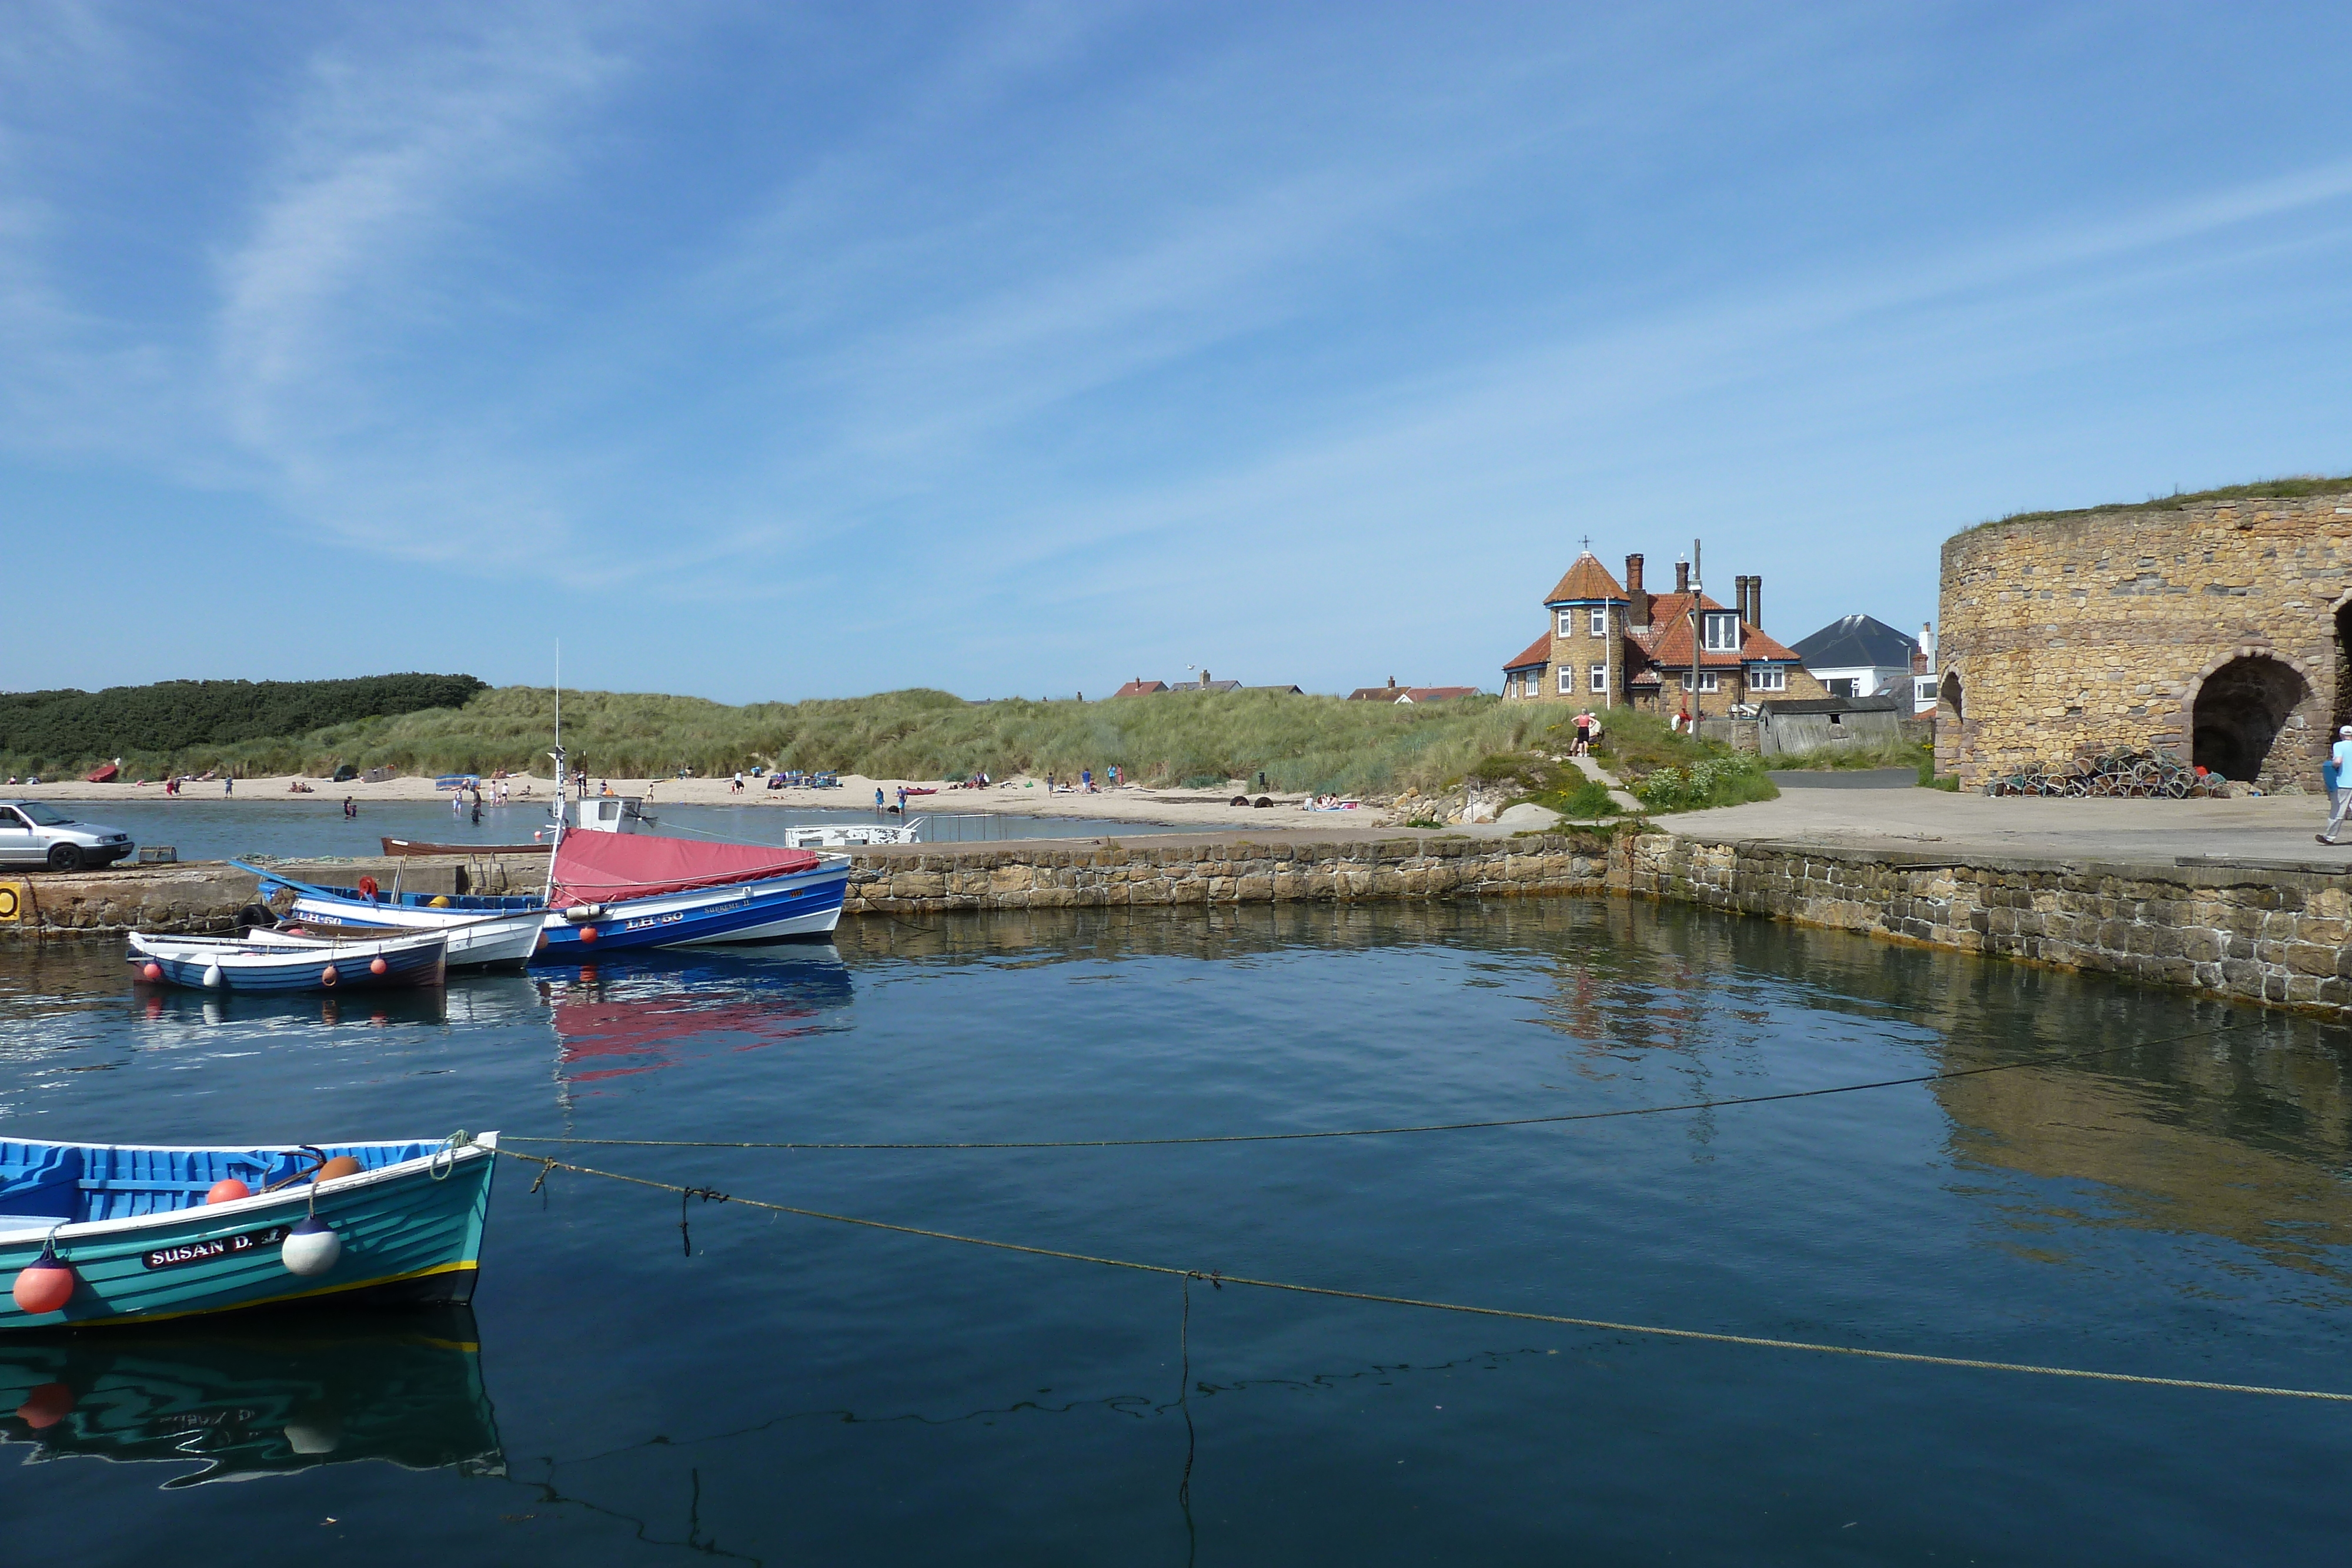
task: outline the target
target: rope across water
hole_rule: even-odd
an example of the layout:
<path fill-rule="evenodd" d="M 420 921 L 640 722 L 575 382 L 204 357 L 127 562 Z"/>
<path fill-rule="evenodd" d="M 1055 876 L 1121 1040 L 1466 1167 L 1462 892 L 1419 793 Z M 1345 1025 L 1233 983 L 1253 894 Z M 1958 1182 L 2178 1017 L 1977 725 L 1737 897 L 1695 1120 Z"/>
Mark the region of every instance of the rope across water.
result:
<path fill-rule="evenodd" d="M 681 1205 L 688 1196 L 830 1222 L 1014 1253 L 1234 1286 L 1644 1336 L 1980 1371 L 1990 1371 L 2147 1386 L 2352 1404 L 2352 1393 L 2159 1376 L 1872 1348 L 1635 1323 L 1467 1304 L 1257 1278 L 1096 1255 L 982 1238 L 719 1193 L 499 1148 L 498 1154 L 541 1167 L 537 1186 L 558 1169 L 680 1195 Z"/>
<path fill-rule="evenodd" d="M 856 1142 L 626 1139 L 504 1134 L 504 1142 L 597 1146 L 763 1149 L 820 1151 L 1016 1150 L 1127 1147 L 1306 1141 L 1502 1128 L 1585 1122 L 1737 1107 L 1958 1080 L 1986 1074 L 2054 1065 L 2133 1050 L 2261 1028 L 2263 1019 L 1987 1066 L 1811 1089 L 1646 1106 L 1533 1116 L 1349 1129 L 1149 1137 L 1007 1141 Z"/>

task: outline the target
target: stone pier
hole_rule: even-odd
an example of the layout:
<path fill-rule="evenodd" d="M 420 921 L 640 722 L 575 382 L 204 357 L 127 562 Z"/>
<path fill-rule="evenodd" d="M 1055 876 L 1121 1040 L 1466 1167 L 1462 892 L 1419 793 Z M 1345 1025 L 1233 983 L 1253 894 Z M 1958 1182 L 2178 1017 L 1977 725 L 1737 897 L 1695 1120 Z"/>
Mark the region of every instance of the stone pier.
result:
<path fill-rule="evenodd" d="M 880 847 L 854 853 L 845 917 L 1007 910 L 1481 899 L 1551 895 L 1643 896 L 2065 969 L 2110 973 L 2187 991 L 2352 1020 L 2352 900 L 2341 873 L 2288 864 L 2175 863 L 1865 848 L 1622 830 L 1489 836 L 1360 833 L 1352 837 L 1279 832 Z M 126 931 L 227 931 L 257 891 L 253 876 L 221 864 L 0 877 L 0 933 L 32 938 Z M 545 862 L 493 871 L 479 861 L 407 861 L 404 885 L 445 892 L 536 885 Z M 284 866 L 289 874 L 348 884 L 365 870 L 391 886 L 390 865 Z"/>

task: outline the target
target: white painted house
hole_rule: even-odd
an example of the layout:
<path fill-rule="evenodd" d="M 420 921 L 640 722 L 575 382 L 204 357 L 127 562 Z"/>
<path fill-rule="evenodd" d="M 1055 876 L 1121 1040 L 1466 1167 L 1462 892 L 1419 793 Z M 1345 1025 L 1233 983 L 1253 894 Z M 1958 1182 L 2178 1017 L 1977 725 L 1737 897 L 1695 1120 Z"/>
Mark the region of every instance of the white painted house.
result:
<path fill-rule="evenodd" d="M 1843 618 L 1790 645 L 1807 670 L 1834 696 L 1860 698 L 1895 693 L 1915 697 L 1915 661 L 1921 648 L 1910 636 L 1872 617 L 1855 613 Z"/>

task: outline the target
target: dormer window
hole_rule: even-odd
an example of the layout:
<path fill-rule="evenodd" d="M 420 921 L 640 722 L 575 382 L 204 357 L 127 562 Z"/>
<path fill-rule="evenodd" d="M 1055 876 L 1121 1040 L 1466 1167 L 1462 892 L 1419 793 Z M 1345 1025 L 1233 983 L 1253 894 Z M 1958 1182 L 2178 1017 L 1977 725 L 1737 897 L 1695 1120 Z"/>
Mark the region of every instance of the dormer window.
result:
<path fill-rule="evenodd" d="M 1705 648 L 1710 652 L 1739 652 L 1740 635 L 1738 614 L 1731 612 L 1706 612 L 1703 614 Z"/>

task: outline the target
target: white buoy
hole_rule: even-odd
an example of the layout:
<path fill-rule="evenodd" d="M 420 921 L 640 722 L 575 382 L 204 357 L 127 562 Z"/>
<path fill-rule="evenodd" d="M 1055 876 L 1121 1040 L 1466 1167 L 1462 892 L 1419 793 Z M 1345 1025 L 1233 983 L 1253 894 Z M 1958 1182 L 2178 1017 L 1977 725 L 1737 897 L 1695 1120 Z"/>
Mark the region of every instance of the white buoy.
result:
<path fill-rule="evenodd" d="M 223 985 L 224 977 L 221 967 L 215 962 L 205 968 L 202 977 L 202 982 L 207 988 L 218 988 Z"/>
<path fill-rule="evenodd" d="M 339 1260 L 343 1247 L 340 1236 L 314 1214 L 297 1223 L 281 1246 L 281 1262 L 289 1271 L 308 1278 L 327 1272 Z"/>

